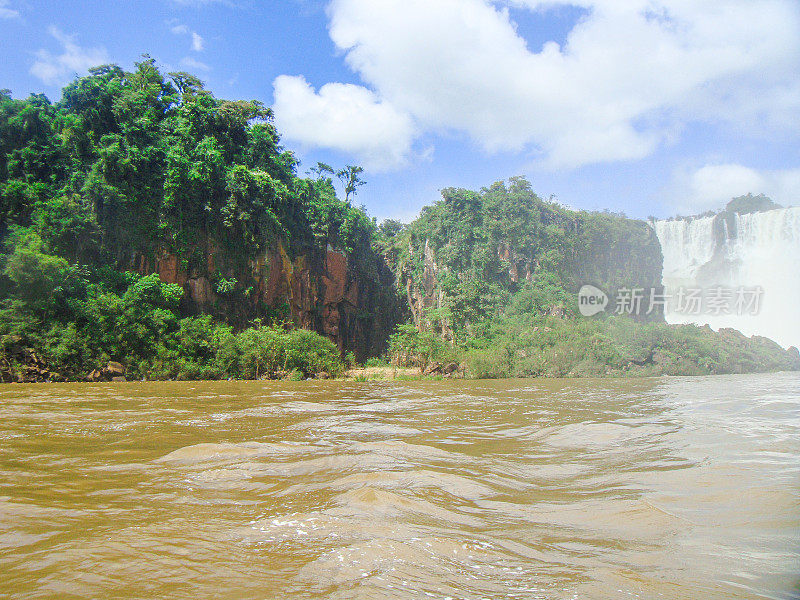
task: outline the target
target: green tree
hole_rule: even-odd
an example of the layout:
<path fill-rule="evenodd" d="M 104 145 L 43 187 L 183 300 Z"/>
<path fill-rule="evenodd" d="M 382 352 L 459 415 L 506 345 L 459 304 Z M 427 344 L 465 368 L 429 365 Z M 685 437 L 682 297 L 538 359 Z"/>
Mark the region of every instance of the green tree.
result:
<path fill-rule="evenodd" d="M 350 201 L 351 196 L 354 196 L 357 192 L 358 187 L 365 185 L 367 183 L 360 177 L 363 172 L 363 168 L 359 166 L 348 165 L 344 168 L 336 172 L 337 177 L 339 178 L 344 188 L 346 202 Z M 323 165 L 323 163 L 318 163 L 318 165 Z"/>

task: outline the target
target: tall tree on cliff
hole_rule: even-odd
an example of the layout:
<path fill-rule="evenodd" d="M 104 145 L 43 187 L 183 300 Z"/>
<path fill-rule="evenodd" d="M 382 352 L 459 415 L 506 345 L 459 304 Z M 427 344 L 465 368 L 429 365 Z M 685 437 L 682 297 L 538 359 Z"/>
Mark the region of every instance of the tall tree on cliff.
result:
<path fill-rule="evenodd" d="M 335 173 L 344 186 L 345 198 L 346 203 L 350 201 L 351 195 L 354 196 L 357 192 L 358 187 L 365 185 L 367 182 L 360 178 L 364 168 L 358 166 L 349 165 Z"/>

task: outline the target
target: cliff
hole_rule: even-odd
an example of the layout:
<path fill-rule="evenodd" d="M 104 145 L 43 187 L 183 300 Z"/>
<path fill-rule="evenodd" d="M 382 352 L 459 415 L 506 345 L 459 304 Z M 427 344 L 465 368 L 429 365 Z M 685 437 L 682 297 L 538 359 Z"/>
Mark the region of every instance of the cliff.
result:
<path fill-rule="evenodd" d="M 113 64 L 99 67 L 64 88 L 62 99 L 54 104 L 42 95 L 13 100 L 7 91 L 0 91 L 0 239 L 20 261 L 0 276 L 0 301 L 9 304 L 24 298 L 22 306 L 34 308 L 24 289 L 27 260 L 54 267 L 52 275 L 39 282 L 59 303 L 36 307 L 37 331 L 24 331 L 26 337 L 51 337 L 42 331 L 54 319 L 83 333 L 86 310 L 112 294 L 123 296 L 133 282 L 128 272 L 143 277 L 156 273 L 163 284 L 180 286 L 183 291 L 176 318 L 207 314 L 240 330 L 255 322 L 316 330 L 333 341 L 343 354 L 351 351 L 360 358 L 381 353 L 390 332 L 406 315 L 378 246 L 377 226 L 349 197 L 337 198 L 330 168 L 317 170 L 314 178 L 299 177 L 295 156 L 281 147 L 270 110 L 256 101 L 231 101 L 215 98 L 197 78 L 185 73 L 162 74 L 153 60 L 146 58 L 130 73 Z M 349 167 L 338 172 L 358 180 L 360 168 Z"/>
<path fill-rule="evenodd" d="M 662 256 L 656 235 L 646 223 L 611 214 L 573 211 L 539 198 L 524 179 L 514 178 L 507 183 L 499 182 L 478 192 L 452 188 L 444 190 L 442 200 L 423 210 L 421 216 L 396 236 L 393 266 L 417 327 L 439 331 L 445 339 L 463 338 L 476 324 L 499 315 L 513 305 L 521 293 L 539 295 L 537 301 L 526 309 L 540 314 L 567 317 L 575 312 L 577 290 L 584 284 L 593 284 L 611 294 L 622 288 L 660 289 Z M 640 320 L 663 321 L 663 311 L 657 310 L 649 315 L 633 315 Z"/>
<path fill-rule="evenodd" d="M 277 241 L 258 256 L 247 258 L 245 268 L 236 269 L 241 262 L 212 245 L 205 248 L 205 255 L 196 268 L 183 267 L 177 254 L 162 252 L 152 261 L 140 254 L 135 261 L 135 270 L 142 275 L 157 273 L 163 283 L 180 285 L 184 290 L 182 309 L 183 314 L 212 314 L 233 322 L 247 323 L 257 318 L 265 322 L 277 320 L 290 323 L 295 327 L 317 331 L 333 341 L 342 353 L 351 352 L 360 360 L 383 353 L 389 334 L 406 315 L 400 299 L 394 292 L 394 277 L 387 265 L 374 255 L 374 272 L 365 272 L 343 251 L 332 248 L 306 247 L 294 257 L 290 256 L 282 241 Z M 236 288 L 227 291 L 220 281 L 235 282 Z M 239 289 L 247 289 L 247 294 L 230 293 Z"/>

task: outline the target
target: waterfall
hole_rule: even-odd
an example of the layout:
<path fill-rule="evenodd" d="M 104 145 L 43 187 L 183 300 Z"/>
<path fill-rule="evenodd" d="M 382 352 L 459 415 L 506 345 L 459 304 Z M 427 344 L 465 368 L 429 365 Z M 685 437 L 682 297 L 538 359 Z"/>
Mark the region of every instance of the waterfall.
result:
<path fill-rule="evenodd" d="M 800 317 L 798 313 L 800 294 L 800 206 L 747 214 L 725 215 L 682 220 L 656 221 L 652 223 L 661 246 L 664 259 L 662 279 L 666 294 L 672 297 L 664 314 L 668 322 L 707 324 L 713 328 L 732 327 L 748 335 L 761 335 L 773 339 L 785 347 L 800 346 Z M 681 288 L 701 288 L 705 291 L 724 288 L 734 295 L 741 289 L 754 290 L 760 288 L 759 309 L 756 314 L 740 314 L 733 309 L 730 314 L 714 314 L 705 310 L 698 314 L 688 314 L 677 307 L 675 299 Z"/>
<path fill-rule="evenodd" d="M 664 258 L 664 268 L 662 273 L 663 283 L 672 287 L 692 284 L 697 278 L 698 270 L 712 259 L 716 245 L 713 233 L 714 216 L 689 220 L 657 221 L 654 226 L 661 245 Z"/>

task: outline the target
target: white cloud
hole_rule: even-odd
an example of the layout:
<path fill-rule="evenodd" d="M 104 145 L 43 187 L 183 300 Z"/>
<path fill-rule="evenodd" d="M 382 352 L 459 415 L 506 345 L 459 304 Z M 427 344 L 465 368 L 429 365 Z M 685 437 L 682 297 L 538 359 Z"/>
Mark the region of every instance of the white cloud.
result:
<path fill-rule="evenodd" d="M 20 12 L 14 9 L 8 8 L 9 4 L 9 0 L 0 0 L 0 19 L 5 19 L 20 18 Z"/>
<path fill-rule="evenodd" d="M 109 59 L 106 49 L 102 47 L 90 48 L 83 48 L 75 43 L 75 37 L 65 34 L 52 25 L 48 30 L 49 34 L 57 40 L 62 46 L 63 52 L 56 55 L 42 48 L 35 53 L 36 60 L 30 69 L 30 73 L 47 84 L 63 83 L 72 76 L 83 72 L 92 67 L 108 63 Z"/>
<path fill-rule="evenodd" d="M 180 60 L 180 65 L 185 68 L 190 69 L 205 71 L 211 70 L 211 67 L 207 64 L 203 62 L 197 60 L 191 57 L 185 57 Z"/>
<path fill-rule="evenodd" d="M 205 41 L 203 37 L 195 31 L 191 30 L 189 27 L 174 20 L 171 20 L 166 23 L 171 26 L 169 27 L 171 32 L 176 35 L 189 35 L 191 39 L 191 49 L 196 52 L 200 52 L 204 50 L 205 45 Z"/>
<path fill-rule="evenodd" d="M 410 118 L 379 99 L 375 94 L 363 87 L 349 84 L 333 83 L 322 86 L 317 93 L 303 78 L 283 75 L 274 80 L 276 126 L 284 136 L 307 146 L 335 149 L 357 156 L 367 168 L 374 170 L 386 170 L 403 165 L 411 151 L 415 130 Z"/>
<path fill-rule="evenodd" d="M 768 125 L 800 127 L 800 35 L 800 7 L 792 0 L 509 0 L 382 0 L 332 0 L 328 6 L 330 37 L 365 83 L 364 93 L 373 95 L 386 112 L 407 115 L 423 129 L 464 132 L 487 151 L 534 151 L 551 167 L 572 167 L 597 162 L 636 159 L 646 156 L 692 121 L 751 123 L 757 131 Z M 540 52 L 532 52 L 518 32 L 507 8 L 511 3 L 537 12 L 572 4 L 589 10 L 573 28 L 563 46 L 549 41 Z"/>
<path fill-rule="evenodd" d="M 674 175 L 672 186 L 668 193 L 670 205 L 681 214 L 697 214 L 710 210 L 720 209 L 732 198 L 750 193 L 755 194 L 763 193 L 776 202 L 785 206 L 793 206 L 800 205 L 800 168 L 777 170 L 758 170 L 738 164 L 708 164 L 696 169 L 679 171 Z"/>
<path fill-rule="evenodd" d="M 196 32 L 192 32 L 191 36 L 192 40 L 192 50 L 199 52 L 204 49 L 204 39 Z"/>

